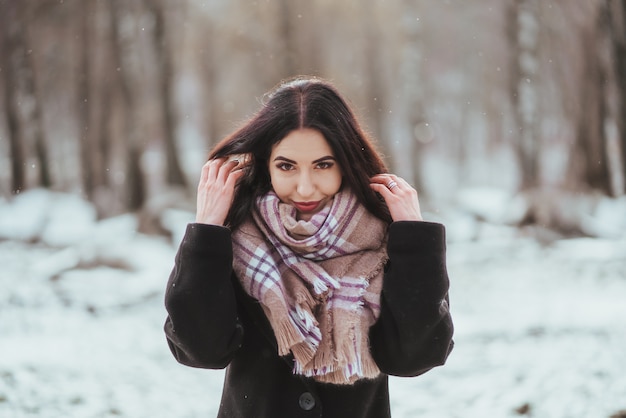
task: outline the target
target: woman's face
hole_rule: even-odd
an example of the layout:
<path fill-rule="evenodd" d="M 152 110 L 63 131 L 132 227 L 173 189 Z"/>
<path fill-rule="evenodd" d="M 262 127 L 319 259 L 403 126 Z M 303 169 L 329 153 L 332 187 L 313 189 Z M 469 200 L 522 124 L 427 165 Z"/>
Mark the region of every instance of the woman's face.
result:
<path fill-rule="evenodd" d="M 331 148 L 325 138 L 319 131 L 307 128 L 292 131 L 274 146 L 270 155 L 269 164 L 269 172 L 273 189 L 282 202 L 296 207 L 298 219 L 309 220 L 313 214 L 322 209 L 340 189 L 342 181 L 342 173 Z"/>

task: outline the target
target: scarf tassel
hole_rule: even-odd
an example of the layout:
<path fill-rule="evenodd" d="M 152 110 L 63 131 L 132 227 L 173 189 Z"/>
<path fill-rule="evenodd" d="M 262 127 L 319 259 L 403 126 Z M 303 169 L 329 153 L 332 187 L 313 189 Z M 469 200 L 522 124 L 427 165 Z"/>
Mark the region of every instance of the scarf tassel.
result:
<path fill-rule="evenodd" d="M 278 347 L 278 351 L 279 355 L 284 356 L 289 354 L 291 348 L 306 341 L 299 329 L 288 316 L 280 317 L 277 321 L 268 315 L 274 332 Z"/>

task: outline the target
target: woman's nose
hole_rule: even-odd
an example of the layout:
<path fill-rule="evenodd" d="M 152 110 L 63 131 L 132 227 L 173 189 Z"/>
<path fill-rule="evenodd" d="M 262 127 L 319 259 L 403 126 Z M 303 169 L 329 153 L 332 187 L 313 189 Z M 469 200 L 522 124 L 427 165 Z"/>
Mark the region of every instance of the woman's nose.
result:
<path fill-rule="evenodd" d="M 315 187 L 311 178 L 308 174 L 303 174 L 298 178 L 297 190 L 298 194 L 304 198 L 312 196 L 315 190 Z"/>

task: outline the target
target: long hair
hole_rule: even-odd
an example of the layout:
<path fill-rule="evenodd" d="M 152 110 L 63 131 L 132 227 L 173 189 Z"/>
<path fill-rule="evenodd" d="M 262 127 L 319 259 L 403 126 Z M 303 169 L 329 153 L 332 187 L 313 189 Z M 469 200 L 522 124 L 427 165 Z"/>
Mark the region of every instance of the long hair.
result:
<path fill-rule="evenodd" d="M 224 223 L 233 230 L 242 223 L 255 207 L 254 203 L 258 197 L 270 191 L 269 159 L 273 146 L 287 136 L 291 131 L 306 128 L 318 130 L 328 142 L 341 169 L 343 176 L 342 187 L 349 187 L 360 202 L 373 214 L 384 221 L 391 222 L 390 214 L 383 200 L 370 187 L 369 178 L 374 175 L 388 172 L 385 164 L 373 145 L 372 141 L 359 124 L 352 110 L 333 85 L 323 79 L 307 77 L 297 77 L 280 83 L 266 95 L 263 105 L 251 119 L 241 127 L 218 143 L 209 156 L 210 159 L 239 154 L 247 154 L 248 162 L 244 176 L 239 181 L 232 206 Z"/>

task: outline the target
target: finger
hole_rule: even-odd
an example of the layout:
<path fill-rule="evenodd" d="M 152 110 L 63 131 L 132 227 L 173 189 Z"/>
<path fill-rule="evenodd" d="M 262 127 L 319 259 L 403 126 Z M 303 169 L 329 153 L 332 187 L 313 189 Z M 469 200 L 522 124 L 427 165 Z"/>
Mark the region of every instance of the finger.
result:
<path fill-rule="evenodd" d="M 243 169 L 233 169 L 229 174 L 225 184 L 226 184 L 227 188 L 234 189 L 236 185 L 238 180 L 246 173 Z"/>
<path fill-rule="evenodd" d="M 199 183 L 199 187 L 207 182 L 209 175 L 210 168 L 213 160 L 209 160 L 202 166 L 200 178 Z"/>
<path fill-rule="evenodd" d="M 382 184 L 390 179 L 390 175 L 388 174 L 378 174 L 373 176 L 369 179 L 373 182 L 380 183 Z"/>
<path fill-rule="evenodd" d="M 370 187 L 376 192 L 380 194 L 386 202 L 393 195 L 391 191 L 389 190 L 387 186 L 381 183 L 370 183 Z"/>
<path fill-rule="evenodd" d="M 226 159 L 224 157 L 220 157 L 209 161 L 208 164 L 207 178 L 206 179 L 205 184 L 210 183 L 214 183 L 219 173 L 221 167 Z"/>
<path fill-rule="evenodd" d="M 380 174 L 371 178 L 370 180 L 376 183 L 386 185 L 393 181 L 398 182 L 399 177 L 396 176 L 392 174 Z"/>
<path fill-rule="evenodd" d="M 382 176 L 378 176 L 372 179 L 373 184 L 379 185 L 385 188 L 390 192 L 401 186 L 399 185 L 405 186 L 407 183 L 400 178 L 396 176 L 392 175 L 386 175 Z"/>
<path fill-rule="evenodd" d="M 221 182 L 222 184 L 226 183 L 230 175 L 240 163 L 236 160 L 228 160 L 221 165 L 217 176 L 217 181 Z"/>

